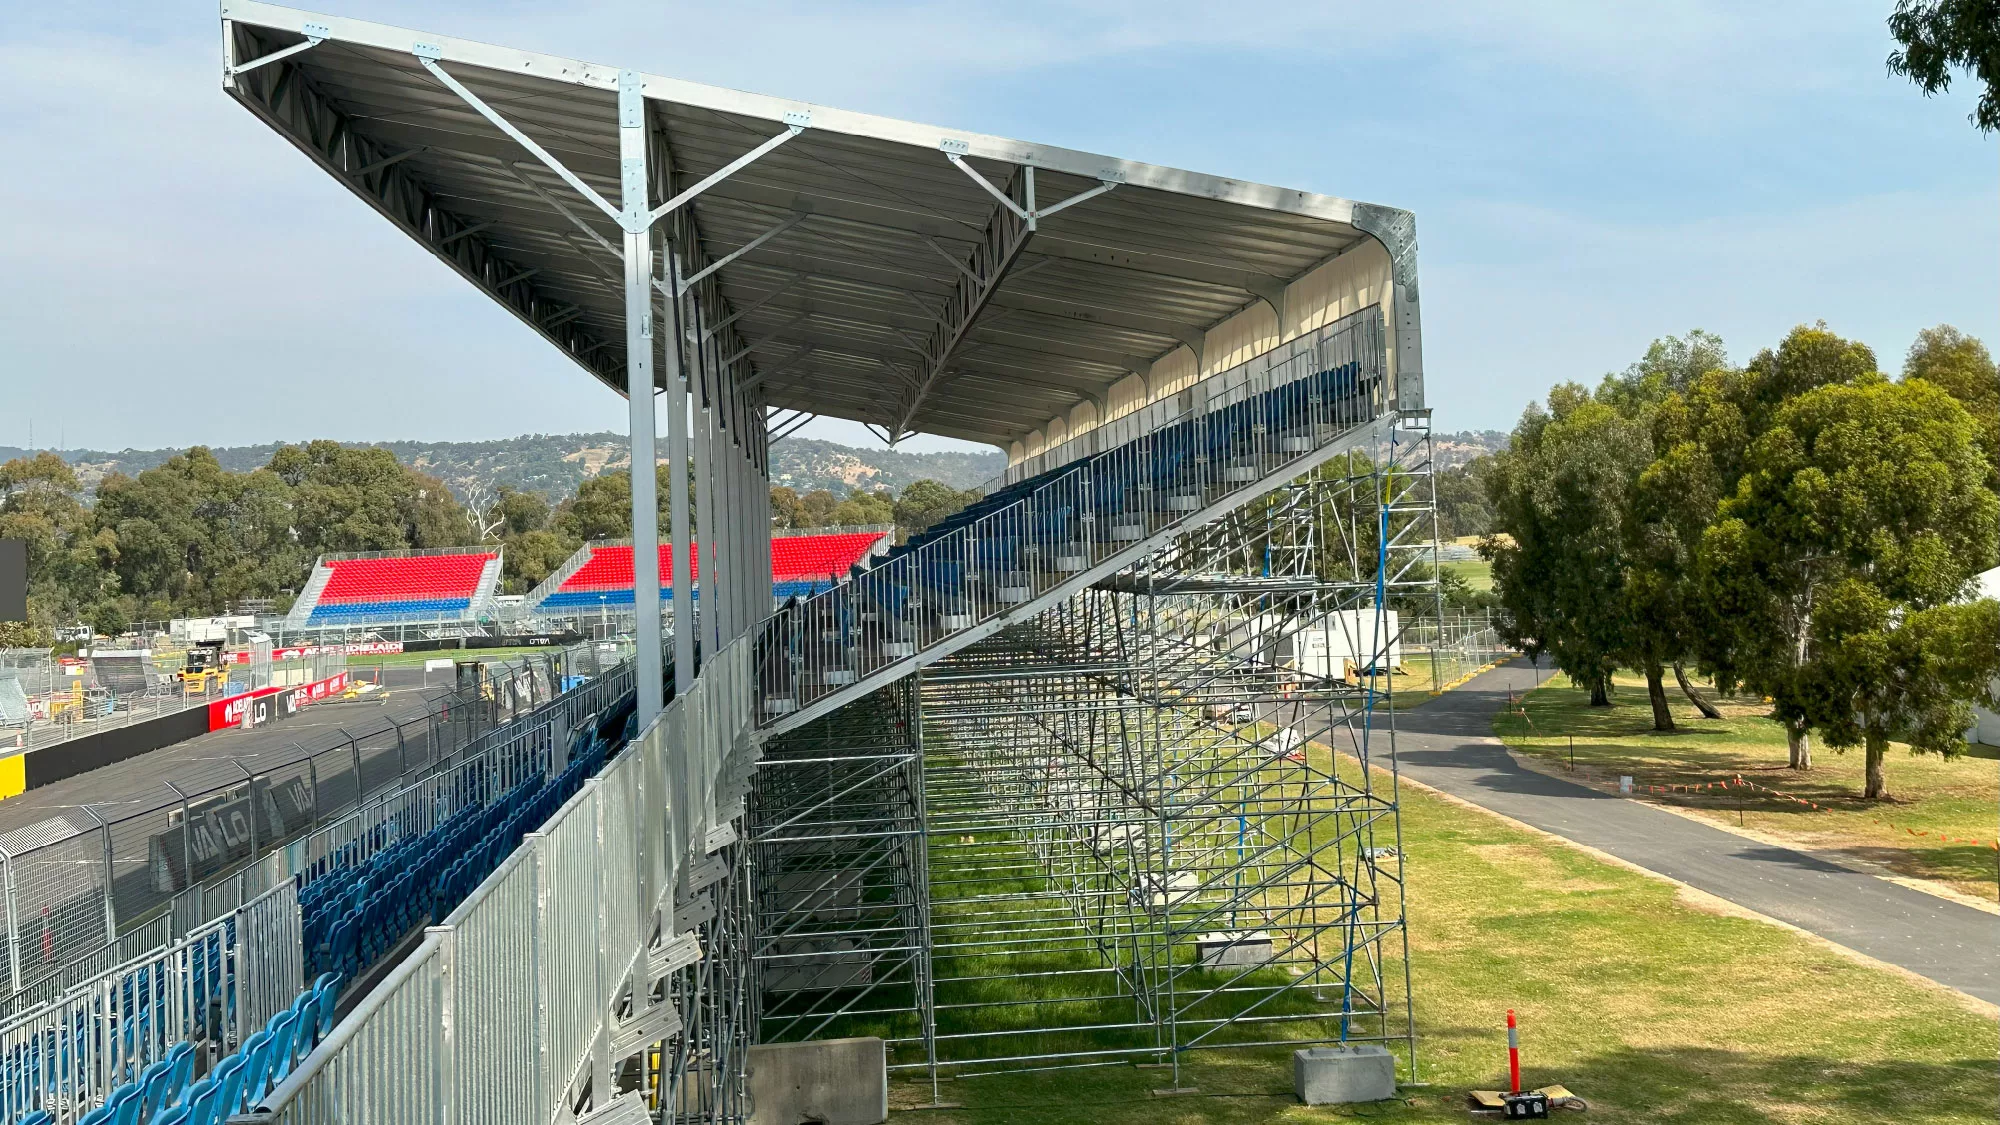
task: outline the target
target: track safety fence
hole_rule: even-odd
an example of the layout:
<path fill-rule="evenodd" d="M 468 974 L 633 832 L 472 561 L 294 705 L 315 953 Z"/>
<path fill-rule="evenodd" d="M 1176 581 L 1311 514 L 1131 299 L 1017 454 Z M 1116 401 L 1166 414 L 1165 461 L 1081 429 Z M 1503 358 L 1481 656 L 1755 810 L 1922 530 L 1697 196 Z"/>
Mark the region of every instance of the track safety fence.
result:
<path fill-rule="evenodd" d="M 77 805 L 16 813 L 0 804 L 0 1017 L 49 1000 L 61 989 L 118 961 L 122 952 L 151 949 L 221 911 L 235 908 L 300 868 L 269 858 L 283 844 L 295 858 L 300 842 L 368 820 L 388 794 L 447 771 L 494 745 L 494 731 L 559 696 L 565 680 L 629 677 L 622 652 L 582 645 L 491 664 L 477 682 L 428 700 L 424 713 L 403 717 L 364 713 L 336 728 L 256 756 L 179 761 L 157 789 L 115 811 L 109 806 Z"/>
<path fill-rule="evenodd" d="M 534 1124 L 608 1105 L 617 1097 L 617 1064 L 674 1035 L 683 1024 L 664 979 L 698 959 L 701 914 L 690 899 L 725 866 L 705 857 L 734 838 L 728 822 L 740 814 L 757 752 L 750 725 L 754 687 L 749 639 L 725 647 L 647 729 L 536 831 L 367 996 L 261 1105 L 270 1122 L 357 1125 Z"/>

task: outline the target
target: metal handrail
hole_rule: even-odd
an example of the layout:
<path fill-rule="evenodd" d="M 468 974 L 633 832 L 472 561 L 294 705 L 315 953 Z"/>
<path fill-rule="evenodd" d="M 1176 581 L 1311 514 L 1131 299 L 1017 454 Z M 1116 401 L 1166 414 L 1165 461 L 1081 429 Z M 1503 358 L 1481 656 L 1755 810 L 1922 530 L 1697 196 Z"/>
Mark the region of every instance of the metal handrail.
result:
<path fill-rule="evenodd" d="M 1017 495 L 1006 503 L 940 523 L 847 582 L 793 604 L 768 622 L 759 721 L 767 725 L 955 638 L 968 638 L 1010 612 L 1118 559 L 1128 560 L 1146 543 L 1204 517 L 1200 514 L 1260 495 L 1272 480 L 1306 470 L 1365 427 L 1394 413 L 1386 377 L 1386 337 L 1378 309 L 1370 308 L 1338 322 L 1154 405 L 1132 425 L 1146 427 L 1127 443 L 1041 472 L 993 496 Z"/>

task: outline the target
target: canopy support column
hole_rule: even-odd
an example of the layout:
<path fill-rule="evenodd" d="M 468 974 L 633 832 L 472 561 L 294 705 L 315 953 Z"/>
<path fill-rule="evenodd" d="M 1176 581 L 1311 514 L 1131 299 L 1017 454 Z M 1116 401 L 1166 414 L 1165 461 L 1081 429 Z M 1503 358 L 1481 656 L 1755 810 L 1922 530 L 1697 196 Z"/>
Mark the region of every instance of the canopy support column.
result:
<path fill-rule="evenodd" d="M 656 422 L 654 398 L 651 231 L 648 223 L 627 223 L 624 238 L 624 278 L 633 544 L 636 704 L 638 729 L 645 730 L 664 707 L 664 661 L 661 619 L 656 482 L 654 473 Z M 643 216 L 649 209 L 646 114 L 640 75 L 625 70 L 620 74 L 619 117 L 622 201 L 627 214 Z"/>

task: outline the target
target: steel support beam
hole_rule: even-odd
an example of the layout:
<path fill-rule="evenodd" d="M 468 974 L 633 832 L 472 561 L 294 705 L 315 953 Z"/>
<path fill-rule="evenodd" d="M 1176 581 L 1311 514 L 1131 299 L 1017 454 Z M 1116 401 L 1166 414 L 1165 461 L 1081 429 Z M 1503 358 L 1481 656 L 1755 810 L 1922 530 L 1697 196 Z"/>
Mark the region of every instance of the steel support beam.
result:
<path fill-rule="evenodd" d="M 655 463 L 654 351 L 651 278 L 653 268 L 650 224 L 628 224 L 624 236 L 624 288 L 633 542 L 635 629 L 635 673 L 638 729 L 645 730 L 664 708 L 664 661 L 661 620 Z M 647 117 L 639 74 L 622 70 L 619 88 L 619 125 L 622 197 L 627 215 L 642 215 L 650 206 L 647 166 Z"/>

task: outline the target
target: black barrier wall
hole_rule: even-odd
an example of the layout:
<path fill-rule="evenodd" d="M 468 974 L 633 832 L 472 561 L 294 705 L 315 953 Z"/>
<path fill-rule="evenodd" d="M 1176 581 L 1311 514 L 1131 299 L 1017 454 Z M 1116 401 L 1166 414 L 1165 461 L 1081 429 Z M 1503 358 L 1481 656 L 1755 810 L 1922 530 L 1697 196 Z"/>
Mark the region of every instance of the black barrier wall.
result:
<path fill-rule="evenodd" d="M 193 738 L 209 732 L 209 708 L 198 706 L 181 712 L 157 717 L 113 730 L 104 731 L 29 752 L 25 764 L 25 788 L 32 789 Z"/>

